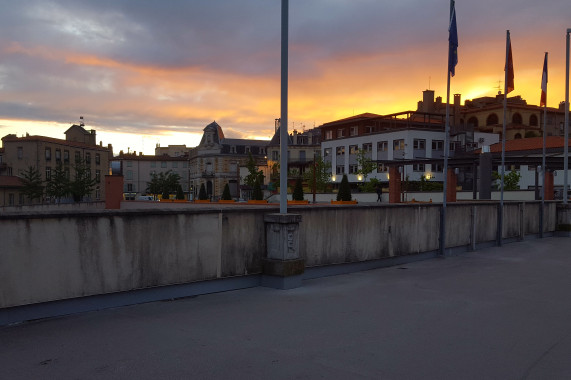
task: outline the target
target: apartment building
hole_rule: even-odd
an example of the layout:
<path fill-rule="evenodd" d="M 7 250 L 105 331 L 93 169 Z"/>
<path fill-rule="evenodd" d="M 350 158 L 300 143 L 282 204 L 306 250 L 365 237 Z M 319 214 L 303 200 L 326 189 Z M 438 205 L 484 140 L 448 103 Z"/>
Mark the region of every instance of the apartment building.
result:
<path fill-rule="evenodd" d="M 73 168 L 76 162 L 83 161 L 89 168 L 89 176 L 96 178 L 97 183 L 93 191 L 85 200 L 104 200 L 105 190 L 104 176 L 109 173 L 109 158 L 113 156 L 111 143 L 106 147 L 96 144 L 96 130 L 86 131 L 81 122 L 79 125 L 73 125 L 65 132 L 66 140 L 40 136 L 32 136 L 27 134 L 21 137 L 11 134 L 2 138 L 3 149 L 2 160 L 0 167 L 0 175 L 19 177 L 31 167 L 36 168 L 40 173 L 44 181 L 49 181 L 56 168 L 61 165 L 68 178 L 72 178 Z M 18 202 L 14 205 L 25 204 L 28 200 L 18 197 Z"/>

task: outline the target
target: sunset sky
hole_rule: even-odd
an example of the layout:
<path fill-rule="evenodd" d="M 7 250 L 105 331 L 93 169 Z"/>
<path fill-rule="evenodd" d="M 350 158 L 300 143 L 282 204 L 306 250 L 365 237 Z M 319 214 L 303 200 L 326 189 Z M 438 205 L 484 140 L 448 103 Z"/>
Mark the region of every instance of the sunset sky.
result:
<path fill-rule="evenodd" d="M 83 115 L 87 129 L 97 129 L 98 140 L 113 144 L 115 152 L 128 149 L 153 154 L 156 143 L 196 145 L 205 126 L 215 119 L 222 127 L 227 138 L 270 138 L 280 111 L 280 0 L 175 0 L 163 1 L 131 0 L 0 0 L 0 137 L 10 133 L 21 135 L 27 133 L 62 138 L 66 129 Z M 424 90 L 429 87 L 445 99 L 448 43 L 449 0 L 290 0 L 289 129 L 318 126 L 327 122 L 365 112 L 384 114 L 414 109 Z M 503 88 L 506 29 L 511 31 L 515 76 L 515 91 L 509 95 L 520 95 L 531 104 L 539 104 L 541 77 L 544 53 L 549 52 L 548 106 L 557 107 L 565 98 L 565 32 L 571 25 L 571 5 L 568 0 L 456 0 L 459 62 L 451 82 L 451 93 L 462 93 L 462 100 L 496 95 L 500 79 Z"/>

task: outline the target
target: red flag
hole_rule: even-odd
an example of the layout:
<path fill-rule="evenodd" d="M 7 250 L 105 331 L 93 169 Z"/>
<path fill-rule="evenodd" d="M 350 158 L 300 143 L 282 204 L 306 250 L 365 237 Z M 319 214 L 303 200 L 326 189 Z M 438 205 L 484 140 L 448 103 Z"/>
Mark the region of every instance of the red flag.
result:
<path fill-rule="evenodd" d="M 507 94 L 514 90 L 514 73 L 511 42 L 509 31 L 508 30 L 507 37 L 507 42 L 508 53 L 506 59 L 506 66 L 505 70 L 507 71 L 506 94 Z"/>
<path fill-rule="evenodd" d="M 548 73 L 547 64 L 548 54 L 546 51 L 545 56 L 543 70 L 541 86 L 541 93 L 540 106 L 546 106 L 547 83 L 548 81 Z"/>

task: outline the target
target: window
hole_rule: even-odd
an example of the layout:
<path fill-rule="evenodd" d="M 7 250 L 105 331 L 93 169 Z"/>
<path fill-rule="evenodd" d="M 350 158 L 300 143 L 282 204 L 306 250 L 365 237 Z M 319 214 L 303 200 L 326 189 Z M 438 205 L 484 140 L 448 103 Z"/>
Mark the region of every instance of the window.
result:
<path fill-rule="evenodd" d="M 51 167 L 46 167 L 45 171 L 45 175 L 46 181 L 50 181 L 51 179 Z"/>
<path fill-rule="evenodd" d="M 529 125 L 532 126 L 538 126 L 538 117 L 535 115 L 531 115 L 529 119 Z"/>
<path fill-rule="evenodd" d="M 326 140 L 330 140 L 334 137 L 332 137 L 332 132 L 331 130 L 327 130 L 325 133 L 325 138 Z"/>
<path fill-rule="evenodd" d="M 350 128 L 350 136 L 357 136 L 358 134 L 358 128 L 357 126 L 353 126 L 351 127 Z"/>
<path fill-rule="evenodd" d="M 426 139 L 414 139 L 413 142 L 413 148 L 417 150 L 425 150 Z"/>
<path fill-rule="evenodd" d="M 332 150 L 332 148 L 327 148 L 325 149 L 324 150 L 324 158 L 327 157 L 331 156 Z"/>
<path fill-rule="evenodd" d="M 231 154 L 235 154 L 236 152 L 236 148 L 235 146 L 231 146 L 230 148 L 230 152 Z"/>
<path fill-rule="evenodd" d="M 377 143 L 377 151 L 380 152 L 384 152 L 388 150 L 388 141 L 381 141 Z"/>
<path fill-rule="evenodd" d="M 69 163 L 69 156 L 70 158 L 69 152 L 68 150 L 64 150 L 64 154 L 63 159 L 64 157 L 64 163 Z"/>
<path fill-rule="evenodd" d="M 362 146 L 363 151 L 368 152 L 372 152 L 372 143 L 364 143 Z"/>
<path fill-rule="evenodd" d="M 64 174 L 66 179 L 69 180 L 70 178 L 70 171 L 69 167 L 65 167 L 64 170 Z"/>
<path fill-rule="evenodd" d="M 389 171 L 387 166 L 385 164 L 379 163 L 377 168 L 377 172 L 380 173 L 384 173 Z"/>
<path fill-rule="evenodd" d="M 278 161 L 279 159 L 279 152 L 277 151 L 272 151 L 272 160 L 274 161 Z"/>
<path fill-rule="evenodd" d="M 45 148 L 45 157 L 46 161 L 51 161 L 51 148 Z"/>
<path fill-rule="evenodd" d="M 344 137 L 344 129 L 338 129 L 337 132 L 337 138 L 341 138 Z"/>
<path fill-rule="evenodd" d="M 184 161 L 182 167 L 184 168 L 188 168 L 188 162 L 186 161 Z"/>
<path fill-rule="evenodd" d="M 354 155 L 358 153 L 358 146 L 356 145 L 350 145 L 349 148 L 349 153 L 350 155 Z"/>
<path fill-rule="evenodd" d="M 357 174 L 358 170 L 358 165 L 351 164 L 353 165 L 349 165 L 349 174 Z"/>
<path fill-rule="evenodd" d="M 10 193 L 9 196 L 9 204 L 10 206 L 14 206 L 14 201 L 15 197 L 13 193 Z"/>
<path fill-rule="evenodd" d="M 167 162 L 163 161 L 161 163 L 161 168 L 167 168 Z"/>
<path fill-rule="evenodd" d="M 126 161 L 126 165 L 127 167 L 131 167 L 133 166 L 133 162 L 131 161 Z"/>
<path fill-rule="evenodd" d="M 150 166 L 152 168 L 156 168 L 156 161 L 151 161 Z"/>
<path fill-rule="evenodd" d="M 432 140 L 432 150 L 441 151 L 443 150 L 444 142 L 443 140 Z"/>
<path fill-rule="evenodd" d="M 400 139 L 398 140 L 393 140 L 393 150 L 404 150 L 404 139 Z"/>
<path fill-rule="evenodd" d="M 60 149 L 56 149 L 55 152 L 55 158 L 56 162 L 61 162 L 61 151 Z"/>
<path fill-rule="evenodd" d="M 425 170 L 425 164 L 413 164 L 413 171 L 416 172 L 424 172 Z"/>
<path fill-rule="evenodd" d="M 250 146 L 246 146 L 245 148 L 245 152 L 247 153 L 251 153 L 251 148 Z"/>
<path fill-rule="evenodd" d="M 101 181 L 101 174 L 99 169 L 96 169 L 95 174 L 95 178 L 97 183 L 100 183 Z"/>
<path fill-rule="evenodd" d="M 499 122 L 498 116 L 495 114 L 493 113 L 489 115 L 486 120 L 486 126 L 489 126 L 498 124 Z"/>
<path fill-rule="evenodd" d="M 441 172 L 439 173 L 443 172 L 443 165 L 441 164 L 432 164 L 431 167 L 433 172 Z"/>
<path fill-rule="evenodd" d="M 523 119 L 521 115 L 522 114 L 516 113 L 512 116 L 512 123 L 515 124 L 523 124 Z"/>
<path fill-rule="evenodd" d="M 336 168 L 336 174 L 344 174 L 344 166 L 342 165 L 338 165 Z"/>
<path fill-rule="evenodd" d="M 98 185 L 95 190 L 95 197 L 98 201 L 101 197 L 101 193 L 100 188 Z"/>
<path fill-rule="evenodd" d="M 133 178 L 133 171 L 131 170 L 127 170 L 126 173 L 126 180 L 132 180 Z"/>
<path fill-rule="evenodd" d="M 79 151 L 75 151 L 75 163 L 79 163 L 80 161 L 80 153 Z"/>
<path fill-rule="evenodd" d="M 369 134 L 373 132 L 373 127 L 371 126 L 365 126 L 365 134 Z"/>
<path fill-rule="evenodd" d="M 266 154 L 265 149 L 266 148 L 260 147 L 259 149 L 259 153 L 262 154 L 266 155 L 264 154 Z"/>
<path fill-rule="evenodd" d="M 178 162 L 172 162 L 172 168 L 178 168 Z"/>
<path fill-rule="evenodd" d="M 17 158 L 19 159 L 23 159 L 23 147 L 17 147 Z"/>
<path fill-rule="evenodd" d="M 127 192 L 133 192 L 133 185 L 132 183 L 128 183 L 127 186 Z"/>
<path fill-rule="evenodd" d="M 336 153 L 339 157 L 339 155 L 344 155 L 345 153 L 345 147 L 343 146 L 338 146 L 340 147 L 336 147 Z"/>
<path fill-rule="evenodd" d="M 100 155 L 101 154 L 97 153 L 95 155 L 95 163 L 96 165 L 100 165 Z"/>
<path fill-rule="evenodd" d="M 87 152 L 86 154 L 85 152 L 85 163 L 89 165 L 91 164 L 91 153 Z"/>

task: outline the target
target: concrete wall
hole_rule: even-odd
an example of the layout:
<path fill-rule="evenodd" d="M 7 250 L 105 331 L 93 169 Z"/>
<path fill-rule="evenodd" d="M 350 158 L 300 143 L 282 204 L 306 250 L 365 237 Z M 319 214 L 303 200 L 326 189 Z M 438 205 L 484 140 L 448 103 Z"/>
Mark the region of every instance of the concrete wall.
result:
<path fill-rule="evenodd" d="M 264 215 L 279 210 L 274 206 L 229 205 L 222 207 L 168 209 L 158 202 L 140 203 L 146 206 L 153 205 L 157 207 L 137 210 L 65 211 L 42 213 L 0 214 L 2 237 L 0 253 L 0 308 L 86 296 L 261 273 L 261 261 L 266 251 Z M 299 247 L 308 267 L 358 262 L 439 250 L 439 223 L 441 205 L 437 204 L 352 205 L 350 206 L 319 205 L 290 208 L 289 212 L 301 214 Z M 466 247 L 496 241 L 498 205 L 494 202 L 463 202 L 447 206 L 447 247 Z M 523 234 L 538 234 L 540 202 L 505 203 L 503 238 L 521 238 Z M 544 231 L 554 231 L 557 219 L 556 202 L 545 202 Z"/>

